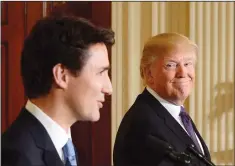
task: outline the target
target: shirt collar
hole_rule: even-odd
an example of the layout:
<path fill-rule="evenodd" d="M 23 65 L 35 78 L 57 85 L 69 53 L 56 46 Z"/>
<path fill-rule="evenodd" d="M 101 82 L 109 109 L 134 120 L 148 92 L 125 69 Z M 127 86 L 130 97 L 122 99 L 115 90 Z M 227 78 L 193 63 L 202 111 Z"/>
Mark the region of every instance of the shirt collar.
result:
<path fill-rule="evenodd" d="M 26 109 L 38 119 L 44 127 L 48 133 L 56 149 L 59 150 L 66 144 L 69 138 L 71 139 L 71 132 L 70 128 L 67 134 L 64 129 L 57 123 L 53 120 L 38 107 L 29 100 L 28 100 L 25 107 L 26 107 Z"/>
<path fill-rule="evenodd" d="M 179 116 L 181 108 L 182 107 L 171 103 L 167 101 L 161 97 L 152 89 L 148 86 L 146 88 L 149 92 L 151 94 L 159 101 L 174 118 L 177 119 Z"/>

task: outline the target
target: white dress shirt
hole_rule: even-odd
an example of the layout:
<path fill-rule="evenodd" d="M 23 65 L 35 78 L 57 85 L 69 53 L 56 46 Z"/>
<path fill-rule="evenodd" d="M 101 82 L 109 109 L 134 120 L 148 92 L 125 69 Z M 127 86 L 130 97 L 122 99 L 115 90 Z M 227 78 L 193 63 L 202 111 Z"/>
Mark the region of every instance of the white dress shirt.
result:
<path fill-rule="evenodd" d="M 29 100 L 28 100 L 25 107 L 29 112 L 39 120 L 44 127 L 48 133 L 62 161 L 65 163 L 62 149 L 63 147 L 67 142 L 70 137 L 71 140 L 71 132 L 69 128 L 68 134 L 58 123 L 57 123 L 54 121 L 46 114 L 39 108 Z"/>
<path fill-rule="evenodd" d="M 161 103 L 172 116 L 181 126 L 185 131 L 188 135 L 189 135 L 187 131 L 184 126 L 180 116 L 179 115 L 181 110 L 181 106 L 175 105 L 165 100 L 158 95 L 154 90 L 147 86 L 146 88 L 149 92 L 151 94 Z M 197 139 L 199 143 L 201 149 L 204 155 L 204 151 L 200 141 L 198 137 L 195 132 L 195 134 Z"/>

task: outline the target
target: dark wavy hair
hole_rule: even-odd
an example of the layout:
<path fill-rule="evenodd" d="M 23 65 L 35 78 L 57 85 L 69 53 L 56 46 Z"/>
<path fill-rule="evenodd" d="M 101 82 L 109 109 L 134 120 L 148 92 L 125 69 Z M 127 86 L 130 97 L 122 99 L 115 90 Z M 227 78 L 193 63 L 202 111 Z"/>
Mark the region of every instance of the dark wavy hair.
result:
<path fill-rule="evenodd" d="M 33 27 L 29 35 L 25 40 L 21 58 L 21 73 L 26 94 L 28 98 L 37 98 L 43 95 L 47 95 L 52 87 L 53 81 L 53 76 L 52 69 L 56 64 L 60 63 L 70 70 L 74 75 L 78 75 L 86 63 L 90 55 L 87 53 L 89 46 L 98 43 L 103 43 L 107 46 L 112 46 L 115 41 L 114 36 L 114 32 L 111 30 L 96 26 L 84 18 L 80 18 L 68 16 L 63 16 L 57 17 L 53 16 L 49 16 L 42 19 L 38 21 Z"/>

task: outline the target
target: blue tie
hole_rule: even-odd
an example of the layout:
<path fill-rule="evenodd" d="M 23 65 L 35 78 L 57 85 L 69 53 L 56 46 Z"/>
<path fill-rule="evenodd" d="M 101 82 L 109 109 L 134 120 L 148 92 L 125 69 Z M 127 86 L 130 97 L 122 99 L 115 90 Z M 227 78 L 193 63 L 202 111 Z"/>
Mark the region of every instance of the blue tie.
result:
<path fill-rule="evenodd" d="M 62 149 L 64 154 L 65 164 L 65 166 L 77 166 L 76 156 L 74 146 L 71 139 L 68 139 L 67 143 L 65 145 Z"/>
<path fill-rule="evenodd" d="M 181 110 L 180 115 L 184 126 L 191 138 L 195 144 L 200 153 L 202 154 L 202 151 L 199 145 L 199 143 L 196 137 L 195 132 L 193 128 L 191 120 L 188 114 L 187 113 L 186 111 L 185 113 L 184 107 L 181 106 Z"/>

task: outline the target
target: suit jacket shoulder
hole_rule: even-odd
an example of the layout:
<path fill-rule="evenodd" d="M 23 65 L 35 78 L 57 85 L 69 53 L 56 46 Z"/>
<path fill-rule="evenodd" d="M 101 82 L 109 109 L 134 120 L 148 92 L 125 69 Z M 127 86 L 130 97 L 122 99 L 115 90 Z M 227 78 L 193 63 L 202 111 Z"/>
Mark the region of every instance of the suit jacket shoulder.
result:
<path fill-rule="evenodd" d="M 188 145 L 193 144 L 192 140 L 190 138 L 178 123 L 162 105 L 145 89 L 143 93 L 139 95 L 134 103 L 129 110 L 125 115 L 119 127 L 116 138 L 114 147 L 113 158 L 114 162 L 117 166 L 125 164 L 148 165 L 159 165 L 157 164 L 166 165 L 175 165 L 165 154 L 164 147 L 150 142 L 148 137 L 154 137 L 162 141 L 169 143 L 176 151 L 181 152 L 185 151 Z"/>
<path fill-rule="evenodd" d="M 45 165 L 63 165 L 63 164 L 46 130 L 40 122 L 30 113 L 24 108 L 23 108 L 20 114 L 5 133 L 3 133 L 2 138 L 2 164 L 5 166 L 21 166 L 25 165 L 29 166 L 38 165 L 44 166 Z"/>

